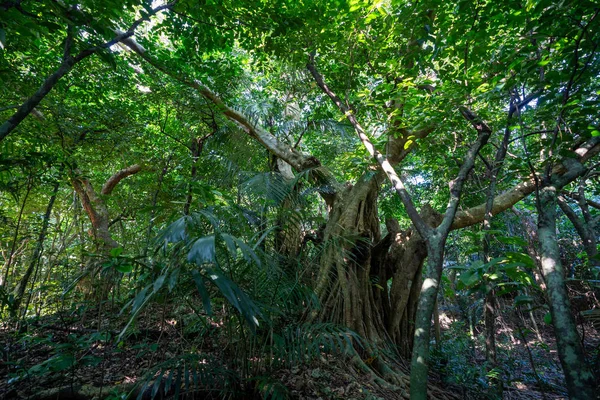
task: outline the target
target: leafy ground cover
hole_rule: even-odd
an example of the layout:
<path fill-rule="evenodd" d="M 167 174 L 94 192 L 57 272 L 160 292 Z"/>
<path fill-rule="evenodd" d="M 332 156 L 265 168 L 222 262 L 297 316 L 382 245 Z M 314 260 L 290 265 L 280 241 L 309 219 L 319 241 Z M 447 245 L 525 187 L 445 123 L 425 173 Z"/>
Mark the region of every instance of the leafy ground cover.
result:
<path fill-rule="evenodd" d="M 190 308 L 166 303 L 149 307 L 140 314 L 137 321 L 120 342 L 115 342 L 128 318 L 109 304 L 103 309 L 83 307 L 30 321 L 26 331 L 5 325 L 0 333 L 3 345 L 0 394 L 6 399 L 103 399 L 140 398 L 149 399 L 175 396 L 175 386 L 180 384 L 180 398 L 396 399 L 409 397 L 405 390 L 384 388 L 366 377 L 361 371 L 350 366 L 344 356 L 323 353 L 314 359 L 299 362 L 288 368 L 264 369 L 264 363 L 247 360 L 253 373 L 244 377 L 234 363 L 236 344 L 230 342 L 218 314 L 207 320 L 211 327 L 207 330 L 189 323 Z M 546 325 L 540 330 L 541 342 L 524 321 L 507 320 L 498 325 L 503 327 L 498 333 L 499 361 L 498 373 L 504 382 L 503 399 L 567 399 L 566 389 L 551 331 Z M 481 331 L 473 339 L 465 333 L 464 323 L 442 313 L 441 343 L 433 350 L 433 379 L 439 398 L 458 399 L 488 399 L 488 374 Z M 600 337 L 592 325 L 586 325 L 585 343 L 590 354 L 598 350 Z M 406 371 L 407 365 L 397 365 Z"/>

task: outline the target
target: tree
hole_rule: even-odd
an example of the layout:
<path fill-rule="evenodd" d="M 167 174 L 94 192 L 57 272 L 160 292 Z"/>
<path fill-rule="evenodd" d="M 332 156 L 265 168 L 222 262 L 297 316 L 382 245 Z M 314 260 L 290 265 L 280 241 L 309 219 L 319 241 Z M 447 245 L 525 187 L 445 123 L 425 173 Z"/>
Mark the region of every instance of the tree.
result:
<path fill-rule="evenodd" d="M 426 398 L 431 319 L 444 265 L 444 253 L 449 232 L 484 222 L 484 231 L 490 231 L 490 219 L 535 192 L 538 198 L 539 232 L 542 258 L 556 260 L 556 238 L 553 233 L 556 194 L 587 172 L 587 164 L 600 150 L 595 107 L 597 103 L 596 7 L 592 3 L 554 4 L 549 1 L 492 3 L 376 2 L 354 1 L 285 2 L 285 8 L 274 2 L 227 1 L 217 5 L 180 1 L 151 9 L 131 1 L 132 10 L 124 10 L 111 3 L 97 17 L 77 20 L 78 16 L 94 15 L 94 2 L 83 2 L 80 8 L 54 9 L 47 22 L 66 16 L 68 27 L 43 32 L 46 43 L 65 35 L 63 62 L 45 84 L 10 117 L 1 137 L 26 135 L 21 121 L 37 107 L 50 103 L 52 86 L 68 99 L 70 91 L 58 83 L 77 63 L 93 53 L 102 56 L 117 68 L 112 78 L 123 76 L 140 87 L 140 93 L 119 91 L 124 104 L 140 104 L 134 96 L 143 97 L 151 106 L 129 106 L 145 136 L 146 149 L 134 150 L 147 156 L 173 140 L 189 153 L 186 163 L 175 157 L 173 169 L 190 168 L 185 179 L 169 177 L 167 157 L 151 204 L 157 205 L 161 185 L 170 185 L 185 215 L 192 216 L 195 183 L 201 167 L 214 171 L 215 148 L 210 149 L 221 128 L 244 133 L 249 163 L 265 168 L 292 186 L 304 175 L 321 199 L 318 207 L 328 210 L 319 227 L 302 231 L 301 224 L 278 224 L 278 239 L 273 239 L 273 249 L 295 254 L 310 241 L 316 259 L 309 273 L 321 307 L 310 311 L 309 319 L 344 324 L 372 344 L 364 349 L 379 374 L 392 383 L 404 383 L 376 347 L 390 342 L 405 356 L 412 356 L 411 397 Z M 109 230 L 108 207 L 89 181 L 74 168 L 72 182 L 104 250 L 118 247 Z M 576 343 L 563 281 L 547 282 L 558 332 L 569 332 L 569 343 Z M 165 117 L 153 126 L 144 126 L 144 116 L 152 116 L 163 107 L 180 108 L 173 118 Z M 7 9 L 16 22 L 6 27 L 20 30 L 31 17 L 14 6 Z M 582 352 L 574 348 L 576 363 L 563 363 L 567 376 L 585 375 L 574 364 L 583 364 Z M 65 146 L 63 131 L 61 149 L 68 162 L 84 159 L 73 147 Z M 259 236 L 270 237 L 262 214 L 253 220 Z M 582 384 L 590 394 L 590 382 L 573 378 L 570 390 L 573 395 Z M 71 56 L 71 46 L 79 42 L 85 57 Z M 84 71 L 99 80 L 103 73 L 88 66 Z M 116 183 L 129 174 L 122 171 L 108 180 Z M 160 102 L 159 90 L 176 99 Z M 561 275 L 546 264 L 546 277 Z M 118 25 L 129 26 L 125 34 L 113 33 Z M 156 213 L 153 209 L 147 231 L 151 234 Z M 83 32 L 98 34 L 87 44 Z M 136 30 L 147 19 L 152 21 L 144 31 Z M 17 52 L 30 45 L 18 43 Z M 38 62 L 48 69 L 48 59 Z M 160 18 L 149 18 L 162 11 Z"/>

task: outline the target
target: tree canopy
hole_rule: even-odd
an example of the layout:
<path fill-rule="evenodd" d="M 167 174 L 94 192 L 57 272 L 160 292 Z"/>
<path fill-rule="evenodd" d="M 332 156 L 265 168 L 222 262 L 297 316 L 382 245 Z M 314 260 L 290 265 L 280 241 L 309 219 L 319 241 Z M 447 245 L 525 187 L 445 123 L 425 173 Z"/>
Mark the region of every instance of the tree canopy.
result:
<path fill-rule="evenodd" d="M 5 373 L 12 383 L 82 367 L 99 342 L 114 349 L 130 348 L 138 325 L 163 306 L 159 332 L 169 320 L 178 325 L 185 345 L 142 370 L 136 384 L 113 389 L 150 398 L 218 389 L 238 396 L 293 397 L 277 373 L 336 355 L 380 389 L 418 399 L 457 396 L 451 385 L 459 385 L 488 398 L 501 397 L 510 374 L 499 324 L 508 324 L 526 344 L 527 330 L 544 346 L 543 328 L 551 327 L 568 395 L 574 399 L 594 399 L 600 372 L 588 359 L 599 352 L 581 338 L 581 328 L 598 320 L 598 238 L 600 123 L 599 6 L 591 1 L 441 1 L 351 0 L 261 1 L 20 0 L 0 2 L 0 247 L 4 266 L 0 273 L 0 311 L 6 318 L 5 330 L 25 348 L 39 338 L 57 316 L 70 315 L 59 329 L 79 335 L 66 346 L 49 339 L 54 356 L 34 365 L 16 365 Z M 455 339 L 443 339 L 441 331 L 463 338 L 485 354 L 478 377 L 440 379 L 441 360 L 456 366 Z M 526 346 L 537 388 L 547 389 Z M 36 398 L 49 398 L 62 388 L 48 388 Z M 85 322 L 89 313 L 98 320 L 93 332 Z M 121 310 L 121 319 L 107 322 L 112 310 Z M 5 395 L 24 396 L 8 384 Z"/>

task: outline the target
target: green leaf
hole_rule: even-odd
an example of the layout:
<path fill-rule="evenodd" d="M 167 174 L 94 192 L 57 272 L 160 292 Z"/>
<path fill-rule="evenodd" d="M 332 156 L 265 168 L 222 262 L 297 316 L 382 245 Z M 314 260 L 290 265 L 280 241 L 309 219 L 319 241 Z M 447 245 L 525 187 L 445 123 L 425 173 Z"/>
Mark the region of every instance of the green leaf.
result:
<path fill-rule="evenodd" d="M 526 247 L 528 244 L 525 240 L 520 237 L 516 237 L 512 236 L 511 237 L 505 236 L 499 236 L 501 237 L 497 237 L 497 240 L 505 244 L 511 245 L 515 245 L 523 247 Z"/>
<path fill-rule="evenodd" d="M 215 235 L 209 235 L 196 240 L 190 249 L 187 257 L 189 262 L 194 262 L 198 265 L 201 265 L 205 263 L 211 263 L 215 261 L 216 250 L 215 247 Z"/>
<path fill-rule="evenodd" d="M 543 319 L 546 324 L 551 325 L 552 323 L 552 316 L 550 312 L 548 312 L 544 315 Z"/>
<path fill-rule="evenodd" d="M 518 306 L 525 304 L 529 304 L 533 303 L 534 299 L 532 296 L 522 295 L 520 295 L 515 297 L 514 302 L 515 305 Z"/>
<path fill-rule="evenodd" d="M 114 70 L 118 69 L 117 68 L 116 59 L 114 55 L 110 50 L 106 49 L 101 49 L 96 52 L 96 53 L 100 58 L 103 61 L 108 65 Z"/>
<path fill-rule="evenodd" d="M 129 264 L 123 264 L 117 263 L 114 267 L 116 270 L 122 273 L 128 273 L 132 272 L 133 268 L 133 265 Z"/>
<path fill-rule="evenodd" d="M 156 293 L 158 292 L 164 283 L 166 276 L 166 274 L 163 274 L 156 279 L 153 285 L 153 292 Z"/>
<path fill-rule="evenodd" d="M 461 281 L 464 286 L 465 287 L 470 287 L 480 282 L 480 277 L 477 270 L 473 269 L 472 269 L 461 272 L 459 277 L 460 283 Z"/>
<path fill-rule="evenodd" d="M 180 271 L 180 270 L 178 267 L 171 272 L 168 283 L 168 287 L 169 291 L 172 291 L 177 283 Z"/>
<path fill-rule="evenodd" d="M 122 247 L 118 247 L 110 250 L 110 256 L 114 258 L 116 258 L 122 254 L 123 250 L 123 248 Z"/>
<path fill-rule="evenodd" d="M 196 270 L 192 271 L 193 278 L 199 293 L 200 293 L 202 300 L 204 309 L 209 316 L 212 315 L 211 302 L 210 297 L 206 288 L 205 283 L 204 277 Z"/>
<path fill-rule="evenodd" d="M 210 277 L 212 281 L 219 289 L 232 306 L 234 306 L 242 315 L 252 330 L 253 330 L 259 325 L 258 318 L 261 314 L 259 309 L 251 299 L 232 281 L 220 272 L 214 269 L 212 270 L 207 270 L 207 273 Z"/>

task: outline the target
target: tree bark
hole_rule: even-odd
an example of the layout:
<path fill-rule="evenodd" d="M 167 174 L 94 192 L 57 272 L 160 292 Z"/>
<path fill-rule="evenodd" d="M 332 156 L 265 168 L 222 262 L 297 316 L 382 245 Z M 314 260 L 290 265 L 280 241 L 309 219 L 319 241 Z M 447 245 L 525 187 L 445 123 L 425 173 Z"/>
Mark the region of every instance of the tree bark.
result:
<path fill-rule="evenodd" d="M 428 252 L 425 278 L 422 285 L 418 302 L 417 312 L 415 320 L 415 328 L 411 363 L 410 384 L 410 396 L 411 400 L 427 399 L 428 371 L 431 319 L 439 286 L 442 270 L 445 239 L 440 233 L 430 235 L 427 241 L 427 248 Z"/>
<path fill-rule="evenodd" d="M 18 216 L 12 243 L 11 250 L 8 256 L 7 262 L 5 268 L 4 276 L 0 285 L 8 288 L 8 280 L 10 275 L 10 271 L 13 260 L 15 258 L 15 254 L 16 246 L 21 224 L 23 214 L 25 206 L 33 184 L 31 174 L 28 179 L 27 187 L 26 191 Z"/>
<path fill-rule="evenodd" d="M 72 184 L 81 201 L 82 205 L 88 216 L 92 225 L 92 231 L 98 247 L 103 253 L 107 253 L 112 249 L 120 246 L 113 238 L 110 232 L 110 223 L 109 212 L 104 200 L 96 192 L 88 178 L 80 176 L 71 179 Z M 110 195 L 116 186 L 125 178 L 141 171 L 142 167 L 138 163 L 117 172 L 110 177 L 103 186 L 101 193 L 106 196 Z"/>
<path fill-rule="evenodd" d="M 590 400 L 595 398 L 594 377 L 586 363 L 580 337 L 577 331 L 576 323 L 572 312 L 564 276 L 564 270 L 561 263 L 559 249 L 556 234 L 556 221 L 557 187 L 549 185 L 540 189 L 538 200 L 538 233 L 540 242 L 542 270 L 547 286 L 547 290 L 554 329 L 557 342 L 558 353 L 564 373 L 570 398 L 574 400 Z"/>
<path fill-rule="evenodd" d="M 15 294 L 14 307 L 15 311 L 18 311 L 26 289 L 26 287 L 33 272 L 39 260 L 43 250 L 43 245 L 47 234 L 50 216 L 56 199 L 59 187 L 59 182 L 57 181 L 54 185 L 52 193 L 43 218 L 42 227 L 38 237 L 37 243 L 29 265 L 23 276 L 16 287 L 14 292 Z"/>
<path fill-rule="evenodd" d="M 588 262 L 591 267 L 600 266 L 600 260 L 595 259 L 598 253 L 596 238 L 596 234 L 593 223 L 590 218 L 580 219 L 562 196 L 557 196 L 557 203 L 563 212 L 568 218 L 570 220 L 581 239 L 585 251 L 588 257 Z"/>

